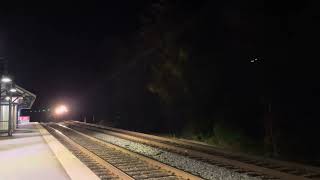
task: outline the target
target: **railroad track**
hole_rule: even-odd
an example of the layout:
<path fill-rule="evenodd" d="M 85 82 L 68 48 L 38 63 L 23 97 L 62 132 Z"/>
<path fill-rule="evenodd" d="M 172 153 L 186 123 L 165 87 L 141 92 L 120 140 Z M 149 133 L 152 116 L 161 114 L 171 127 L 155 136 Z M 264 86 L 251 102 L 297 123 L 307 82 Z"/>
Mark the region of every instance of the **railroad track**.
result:
<path fill-rule="evenodd" d="M 161 163 L 119 147 L 113 145 L 96 139 L 77 131 L 71 129 L 62 125 L 54 124 L 42 124 L 45 128 L 63 144 L 98 176 L 102 179 L 123 179 L 127 180 L 136 179 L 161 180 L 184 180 L 188 179 L 193 180 L 197 180 L 201 178 Z"/>
<path fill-rule="evenodd" d="M 275 179 L 298 180 L 320 180 L 320 169 L 316 167 L 307 166 L 299 164 L 252 156 L 241 154 L 226 152 L 204 145 L 187 141 L 184 141 L 171 139 L 129 131 L 96 125 L 83 123 L 75 121 L 70 121 L 65 124 L 69 127 L 84 132 L 89 133 L 89 131 L 94 132 L 93 135 L 97 132 L 131 141 L 167 151 L 185 156 L 192 159 L 224 168 L 239 173 L 243 173 L 249 176 L 258 178 L 259 179 Z"/>

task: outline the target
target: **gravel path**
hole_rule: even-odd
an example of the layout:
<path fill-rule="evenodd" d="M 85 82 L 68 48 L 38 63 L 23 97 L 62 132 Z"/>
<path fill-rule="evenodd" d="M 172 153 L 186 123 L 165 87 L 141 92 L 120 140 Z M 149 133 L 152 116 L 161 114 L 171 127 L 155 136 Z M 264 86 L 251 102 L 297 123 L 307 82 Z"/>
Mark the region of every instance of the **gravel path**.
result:
<path fill-rule="evenodd" d="M 238 173 L 228 169 L 192 159 L 173 153 L 138 143 L 130 141 L 113 136 L 107 135 L 102 133 L 85 130 L 81 128 L 72 127 L 86 134 L 90 135 L 107 142 L 124 148 L 129 150 L 143 155 L 161 162 L 191 173 L 199 176 L 206 179 L 215 180 L 261 180 L 261 178 L 253 177 L 249 176 L 245 174 Z"/>

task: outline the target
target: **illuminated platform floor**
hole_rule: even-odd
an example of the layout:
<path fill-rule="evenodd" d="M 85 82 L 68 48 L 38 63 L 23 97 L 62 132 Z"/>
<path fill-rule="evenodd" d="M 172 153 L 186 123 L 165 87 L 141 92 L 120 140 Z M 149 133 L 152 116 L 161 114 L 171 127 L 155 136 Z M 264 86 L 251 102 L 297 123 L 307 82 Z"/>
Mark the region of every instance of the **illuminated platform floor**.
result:
<path fill-rule="evenodd" d="M 84 165 L 76 158 L 44 129 L 38 123 L 32 123 L 27 125 L 23 125 L 16 131 L 12 137 L 8 137 L 0 136 L 0 179 L 11 180 L 23 180 L 27 179 L 38 180 L 60 180 L 79 179 L 78 176 L 81 175 L 82 179 L 96 179 L 95 175 Z"/>

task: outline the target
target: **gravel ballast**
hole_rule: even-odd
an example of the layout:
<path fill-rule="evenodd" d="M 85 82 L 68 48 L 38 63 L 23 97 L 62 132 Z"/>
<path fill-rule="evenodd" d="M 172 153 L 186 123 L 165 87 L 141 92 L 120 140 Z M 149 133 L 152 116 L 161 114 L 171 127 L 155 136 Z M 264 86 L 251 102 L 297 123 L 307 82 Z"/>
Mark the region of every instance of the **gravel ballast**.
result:
<path fill-rule="evenodd" d="M 94 132 L 80 128 L 73 127 L 73 129 L 79 130 L 79 131 L 84 133 L 95 137 L 106 142 L 122 147 L 129 150 L 143 155 L 161 162 L 177 168 L 191 173 L 206 179 L 215 180 L 237 180 L 241 179 L 250 180 L 261 180 L 261 178 L 257 177 L 248 176 L 248 175 L 235 172 L 229 169 L 217 166 L 203 162 L 192 159 L 181 155 L 153 147 L 138 143 L 119 138 L 114 136 L 109 135 L 98 132 Z"/>

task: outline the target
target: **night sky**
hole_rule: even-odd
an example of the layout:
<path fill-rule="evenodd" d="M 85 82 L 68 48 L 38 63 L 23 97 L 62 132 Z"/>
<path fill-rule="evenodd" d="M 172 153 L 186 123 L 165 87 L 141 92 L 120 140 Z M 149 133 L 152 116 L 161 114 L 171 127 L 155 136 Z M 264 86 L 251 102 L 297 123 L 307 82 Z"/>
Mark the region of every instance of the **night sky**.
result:
<path fill-rule="evenodd" d="M 23 3 L 8 7 L 2 6 L 3 14 L 0 18 L 0 55 L 9 60 L 9 72 L 14 76 L 16 83 L 38 95 L 33 109 L 50 107 L 58 103 L 67 103 L 75 112 L 86 111 L 92 111 L 96 108 L 103 112 L 103 102 L 94 102 L 101 97 L 105 97 L 107 91 L 101 90 L 101 86 L 107 86 L 108 82 L 104 80 L 122 68 L 116 68 L 118 63 L 113 56 L 119 45 L 124 44 L 141 29 L 141 16 L 148 10 L 150 3 L 126 0 L 128 1 L 119 1 L 53 4 Z M 285 3 L 257 1 L 227 1 L 223 3 L 209 2 L 206 9 L 211 8 L 213 13 L 206 18 L 211 20 L 211 25 L 203 28 L 203 33 L 198 33 L 199 39 L 209 39 L 216 42 L 214 44 L 193 38 L 198 54 L 202 50 L 216 52 L 223 54 L 223 64 L 229 64 L 219 71 L 225 79 L 220 79 L 221 83 L 227 84 L 231 82 L 230 89 L 234 86 L 242 87 L 237 78 L 252 78 L 252 81 L 246 81 L 246 89 L 239 88 L 239 92 L 250 95 L 250 83 L 260 83 L 265 80 L 265 84 L 272 83 L 274 87 L 265 89 L 283 102 L 312 104 L 316 103 L 313 95 L 317 82 L 316 64 L 314 61 L 319 29 L 315 26 L 313 17 L 318 15 L 315 2 L 292 3 Z M 187 3 L 185 14 L 191 12 L 199 6 L 204 6 L 208 1 L 203 1 L 196 3 Z M 267 71 L 270 78 L 262 79 L 256 74 L 262 71 Z M 259 58 L 258 68 L 252 68 L 250 61 L 255 58 Z M 299 93 L 303 95 L 293 99 L 291 97 Z M 292 107 L 299 109 L 300 105 Z"/>
<path fill-rule="evenodd" d="M 0 55 L 9 60 L 9 72 L 14 76 L 16 83 L 29 90 L 37 95 L 37 100 L 34 105 L 34 109 L 51 107 L 49 106 L 59 103 L 66 103 L 75 111 L 95 104 L 89 100 L 94 96 L 103 96 L 103 92 L 96 92 L 101 78 L 98 74 L 102 71 L 107 75 L 113 71 L 111 68 L 115 63 L 112 57 L 112 53 L 117 43 L 131 34 L 139 30 L 140 17 L 144 8 L 142 0 L 140 3 L 130 1 L 109 1 L 105 3 L 92 3 L 34 4 L 27 3 L 21 4 L 17 7 L 11 7 L 3 10 L 9 10 L 8 15 L 4 15 L 0 17 Z"/>

